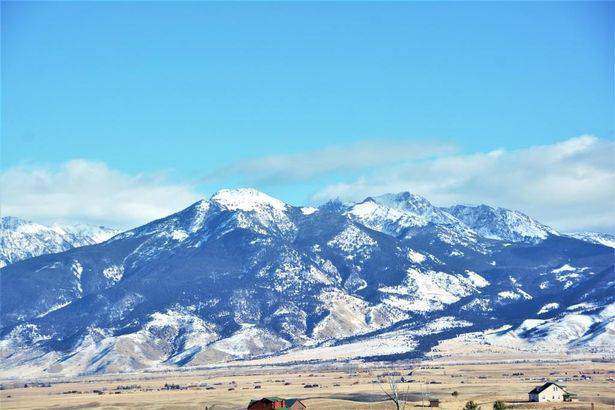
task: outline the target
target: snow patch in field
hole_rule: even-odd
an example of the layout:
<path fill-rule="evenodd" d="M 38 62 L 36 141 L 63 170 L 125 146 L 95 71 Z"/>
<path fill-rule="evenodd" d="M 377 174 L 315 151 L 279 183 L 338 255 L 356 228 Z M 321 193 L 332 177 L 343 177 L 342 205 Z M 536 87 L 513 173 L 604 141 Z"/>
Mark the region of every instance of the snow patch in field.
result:
<path fill-rule="evenodd" d="M 510 291 L 503 291 L 498 293 L 498 296 L 503 299 L 509 299 L 516 300 L 520 298 L 521 296 L 518 294 L 514 292 Z"/>
<path fill-rule="evenodd" d="M 559 304 L 554 302 L 552 303 L 548 303 L 542 306 L 540 310 L 537 313 L 540 315 L 559 308 Z"/>
<path fill-rule="evenodd" d="M 428 323 L 422 328 L 420 330 L 416 331 L 416 335 L 422 336 L 440 333 L 445 330 L 456 328 L 464 327 L 468 327 L 473 325 L 472 323 L 464 320 L 458 320 L 451 316 L 444 316 Z"/>
<path fill-rule="evenodd" d="M 171 232 L 171 238 L 175 240 L 180 242 L 188 238 L 188 234 L 183 230 L 175 230 Z"/>
<path fill-rule="evenodd" d="M 583 267 L 579 268 L 572 266 L 568 264 L 564 264 L 564 265 L 558 268 L 551 270 L 551 272 L 555 274 L 555 279 L 560 282 L 564 283 L 564 289 L 568 289 L 580 280 L 582 279 L 582 274 L 590 269 L 587 267 Z M 594 273 L 588 272 L 590 276 Z"/>
<path fill-rule="evenodd" d="M 482 288 L 487 286 L 491 283 L 488 281 L 483 277 L 477 273 L 469 270 L 466 270 L 465 272 L 469 280 L 477 287 Z"/>
<path fill-rule="evenodd" d="M 124 266 L 112 265 L 103 270 L 103 276 L 112 281 L 113 282 L 117 282 L 121 280 L 123 276 L 124 270 Z"/>
<path fill-rule="evenodd" d="M 82 295 L 83 291 L 81 281 L 81 277 L 83 272 L 83 268 L 79 261 L 75 260 L 74 260 L 71 266 L 71 271 L 75 277 L 77 281 L 77 289 L 80 295 L 81 293 Z"/>
<path fill-rule="evenodd" d="M 517 291 L 524 299 L 529 300 L 533 299 L 533 296 L 519 288 L 517 288 Z"/>
<path fill-rule="evenodd" d="M 570 311 L 581 310 L 586 310 L 593 309 L 597 306 L 595 304 L 591 303 L 579 303 L 581 304 L 577 304 L 569 306 L 566 310 Z"/>
<path fill-rule="evenodd" d="M 577 268 L 573 267 L 572 266 L 568 264 L 565 264 L 560 267 L 552 270 L 551 272 L 554 273 L 558 273 L 567 272 L 576 271 Z"/>
<path fill-rule="evenodd" d="M 46 316 L 47 315 L 52 312 L 60 309 L 70 304 L 71 302 L 72 301 L 68 301 L 66 302 L 58 303 L 58 304 L 51 306 L 53 307 L 48 308 L 48 310 L 38 315 L 37 314 L 37 318 L 41 318 Z"/>
<path fill-rule="evenodd" d="M 474 311 L 476 310 L 485 312 L 488 311 L 492 311 L 493 309 L 490 300 L 486 298 L 476 298 L 462 307 L 461 309 L 465 311 Z"/>
<path fill-rule="evenodd" d="M 412 249 L 409 249 L 407 255 L 409 260 L 410 260 L 415 263 L 419 263 L 418 264 L 422 263 L 426 260 L 426 256 L 423 254 Z"/>

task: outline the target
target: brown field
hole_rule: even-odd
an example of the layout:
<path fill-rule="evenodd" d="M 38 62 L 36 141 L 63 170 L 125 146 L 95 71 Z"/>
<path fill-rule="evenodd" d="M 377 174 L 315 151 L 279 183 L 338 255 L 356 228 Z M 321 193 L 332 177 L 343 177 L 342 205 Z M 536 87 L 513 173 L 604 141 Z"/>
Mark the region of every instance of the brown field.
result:
<path fill-rule="evenodd" d="M 443 409 L 461 409 L 466 401 L 473 400 L 481 405 L 483 410 L 491 408 L 494 400 L 503 400 L 511 407 L 521 409 L 533 408 L 552 409 L 590 409 L 593 402 L 596 409 L 615 409 L 615 366 L 613 362 L 600 362 L 583 359 L 554 359 L 550 362 L 515 359 L 495 361 L 454 361 L 436 358 L 418 363 L 399 363 L 387 366 L 381 364 L 345 363 L 324 365 L 280 366 L 183 371 L 89 377 L 51 381 L 51 387 L 24 387 L 24 382 L 3 381 L 4 390 L 0 391 L 0 406 L 1 410 L 16 409 L 74 409 L 89 408 L 112 409 L 201 409 L 245 409 L 250 399 L 273 395 L 300 398 L 311 409 L 394 409 L 393 403 L 384 401 L 382 389 L 385 385 L 376 381 L 385 374 L 395 372 L 395 377 L 413 380 L 399 385 L 408 400 L 405 408 L 422 407 L 422 397 L 439 397 Z M 541 404 L 527 404 L 527 392 L 536 385 L 542 384 L 544 379 L 561 380 L 568 390 L 579 395 L 573 403 Z M 165 383 L 181 385 L 182 390 L 163 390 Z M 318 388 L 305 388 L 304 384 L 318 384 Z M 118 389 L 119 385 L 131 386 L 125 389 Z M 592 378 L 583 381 L 581 375 Z"/>

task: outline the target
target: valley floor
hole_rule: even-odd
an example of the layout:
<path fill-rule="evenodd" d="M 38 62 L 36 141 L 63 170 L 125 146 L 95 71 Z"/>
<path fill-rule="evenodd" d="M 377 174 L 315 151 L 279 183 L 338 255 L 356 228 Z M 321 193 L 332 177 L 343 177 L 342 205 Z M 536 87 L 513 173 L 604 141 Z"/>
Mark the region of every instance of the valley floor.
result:
<path fill-rule="evenodd" d="M 198 370 L 84 377 L 70 380 L 51 380 L 51 387 L 33 387 L 32 381 L 26 389 L 23 381 L 4 381 L 0 397 L 0 406 L 3 410 L 16 409 L 74 409 L 89 408 L 112 409 L 206 409 L 245 409 L 250 400 L 268 396 L 299 398 L 311 409 L 394 409 L 393 403 L 384 401 L 384 391 L 388 385 L 378 382 L 389 377 L 404 378 L 406 382 L 398 386 L 407 399 L 406 409 L 427 406 L 427 397 L 439 397 L 443 409 L 461 409 L 466 401 L 473 400 L 482 406 L 482 410 L 491 409 L 495 400 L 505 401 L 509 407 L 517 409 L 590 409 L 593 402 L 595 409 L 615 409 L 615 363 L 594 358 L 516 355 L 489 351 L 477 346 L 473 352 L 461 348 L 452 342 L 441 346 L 428 360 L 416 363 L 370 364 L 350 362 L 333 364 L 255 367 L 231 367 L 224 369 Z M 547 379 L 561 384 L 578 397 L 571 403 L 531 404 L 527 402 L 527 392 Z M 163 390 L 165 384 L 179 385 L 180 390 Z M 305 384 L 318 386 L 306 389 Z"/>

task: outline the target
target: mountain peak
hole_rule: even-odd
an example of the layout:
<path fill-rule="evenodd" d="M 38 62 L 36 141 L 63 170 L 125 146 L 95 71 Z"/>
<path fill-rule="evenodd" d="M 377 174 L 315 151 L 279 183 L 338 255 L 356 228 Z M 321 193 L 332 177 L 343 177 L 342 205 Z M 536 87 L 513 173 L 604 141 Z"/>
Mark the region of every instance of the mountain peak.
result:
<path fill-rule="evenodd" d="M 321 205 L 319 207 L 320 210 L 331 212 L 344 212 L 350 205 L 346 204 L 343 202 L 338 198 L 334 199 L 332 199 Z"/>
<path fill-rule="evenodd" d="M 434 207 L 426 198 L 406 191 L 393 194 L 386 194 L 370 198 L 373 201 L 392 208 L 404 209 L 413 211 L 430 209 Z"/>
<path fill-rule="evenodd" d="M 32 224 L 31 222 L 23 219 L 11 216 L 5 216 L 1 218 L 0 219 L 0 229 L 17 229 L 18 227 L 27 225 Z"/>
<path fill-rule="evenodd" d="M 61 252 L 71 248 L 103 242 L 119 232 L 113 229 L 86 225 L 85 224 L 63 225 L 56 224 L 49 226 L 36 223 L 12 216 L 5 216 L 0 219 L 0 267 L 25 259 L 45 254 Z"/>
<path fill-rule="evenodd" d="M 367 198 L 363 201 L 351 207 L 348 212 L 349 216 L 353 219 L 372 229 L 395 236 L 411 234 L 413 230 L 426 226 L 431 223 L 451 227 L 456 226 L 461 236 L 468 234 L 468 228 L 451 215 L 435 207 L 426 198 L 407 192 L 401 192 L 394 194 L 387 194 Z"/>
<path fill-rule="evenodd" d="M 77 242 L 89 243 L 87 242 L 98 243 L 103 242 L 120 233 L 119 230 L 99 225 L 93 225 L 81 223 L 55 223 L 50 226 L 50 228 L 62 235 L 68 235 L 74 237 Z"/>
<path fill-rule="evenodd" d="M 446 210 L 481 235 L 487 238 L 515 242 L 531 240 L 542 240 L 553 234 L 558 234 L 555 230 L 541 223 L 521 212 L 498 207 L 493 207 L 486 205 L 471 206 L 467 205 L 456 205 L 446 209 Z"/>
<path fill-rule="evenodd" d="M 444 209 L 432 206 L 425 199 L 407 192 L 371 198 L 353 206 L 331 201 L 318 211 L 311 208 L 295 208 L 253 189 L 224 190 L 179 212 L 114 237 L 112 241 L 76 249 L 50 228 L 46 235 L 28 236 L 13 232 L 0 233 L 0 250 L 32 248 L 62 253 L 13 264 L 18 258 L 31 257 L 22 253 L 8 255 L 0 272 L 2 306 L 0 343 L 6 358 L 0 362 L 0 374 L 15 374 L 19 369 L 61 376 L 102 372 L 129 371 L 161 366 L 207 366 L 223 362 L 264 357 L 289 363 L 297 357 L 319 360 L 381 358 L 419 355 L 450 335 L 516 326 L 514 336 L 531 351 L 544 347 L 583 349 L 604 354 L 614 350 L 608 331 L 613 327 L 612 249 L 571 240 L 531 241 L 521 246 L 485 240 Z M 467 211 L 488 234 L 508 235 L 507 227 L 515 228 L 521 213 L 478 206 Z M 541 325 L 523 334 L 524 320 Z M 336 352 L 318 350 L 334 343 L 341 348 Z"/>
<path fill-rule="evenodd" d="M 571 233 L 566 233 L 566 236 L 568 236 L 591 243 L 600 244 L 608 247 L 615 248 L 615 235 L 611 234 L 602 233 L 596 232 L 575 232 Z"/>
<path fill-rule="evenodd" d="M 251 188 L 239 188 L 237 189 L 223 189 L 219 191 L 211 197 L 211 201 L 215 202 L 229 210 L 254 211 L 263 207 L 263 206 L 272 208 L 279 211 L 287 209 L 288 205 L 281 201 L 255 189 Z"/>

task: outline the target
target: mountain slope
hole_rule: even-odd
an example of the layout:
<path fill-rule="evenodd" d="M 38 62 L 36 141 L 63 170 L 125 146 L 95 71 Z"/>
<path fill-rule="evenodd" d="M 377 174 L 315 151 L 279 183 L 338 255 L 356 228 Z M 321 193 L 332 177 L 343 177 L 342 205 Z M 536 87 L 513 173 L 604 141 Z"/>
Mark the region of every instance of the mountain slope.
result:
<path fill-rule="evenodd" d="M 376 357 L 420 354 L 442 338 L 506 326 L 512 331 L 533 318 L 556 325 L 574 305 L 589 304 L 599 313 L 613 304 L 613 249 L 564 236 L 550 235 L 539 241 L 507 242 L 482 237 L 451 214 L 432 206 L 427 200 L 406 193 L 368 199 L 356 205 L 327 204 L 317 209 L 294 207 L 253 189 L 224 190 L 175 214 L 118 235 L 103 243 L 20 261 L 0 270 L 2 309 L 0 313 L 0 371 L 71 374 L 126 371 L 143 368 L 201 365 L 269 356 L 314 358 L 331 357 Z M 596 328 L 610 329 L 610 314 L 592 313 L 592 324 L 579 334 L 572 334 L 562 346 L 582 350 Z M 591 348 L 611 349 L 610 345 L 599 342 Z"/>
<path fill-rule="evenodd" d="M 69 225 L 63 225 L 55 224 L 50 227 L 13 217 L 1 217 L 0 222 L 0 267 L 25 259 L 46 254 L 62 252 L 71 248 L 99 243 L 108 239 L 120 231 L 100 226 L 93 226 L 81 224 Z"/>
<path fill-rule="evenodd" d="M 566 233 L 566 235 L 571 237 L 585 241 L 610 247 L 615 249 L 615 235 L 607 234 L 603 233 L 589 232 L 577 232 L 575 233 Z"/>
<path fill-rule="evenodd" d="M 411 238 L 425 231 L 430 231 L 432 235 L 445 243 L 452 245 L 458 244 L 472 247 L 476 246 L 477 234 L 462 222 L 447 212 L 432 205 L 427 199 L 404 191 L 404 193 L 388 194 L 367 199 L 350 207 L 346 212 L 350 218 L 374 230 L 388 234 L 400 239 L 406 239 Z"/>
<path fill-rule="evenodd" d="M 555 230 L 535 220 L 520 212 L 501 208 L 496 208 L 485 205 L 471 206 L 461 205 L 457 205 L 449 208 L 445 208 L 446 211 L 460 220 L 483 237 L 493 239 L 513 242 L 536 241 L 543 240 L 549 236 L 558 234 Z"/>

